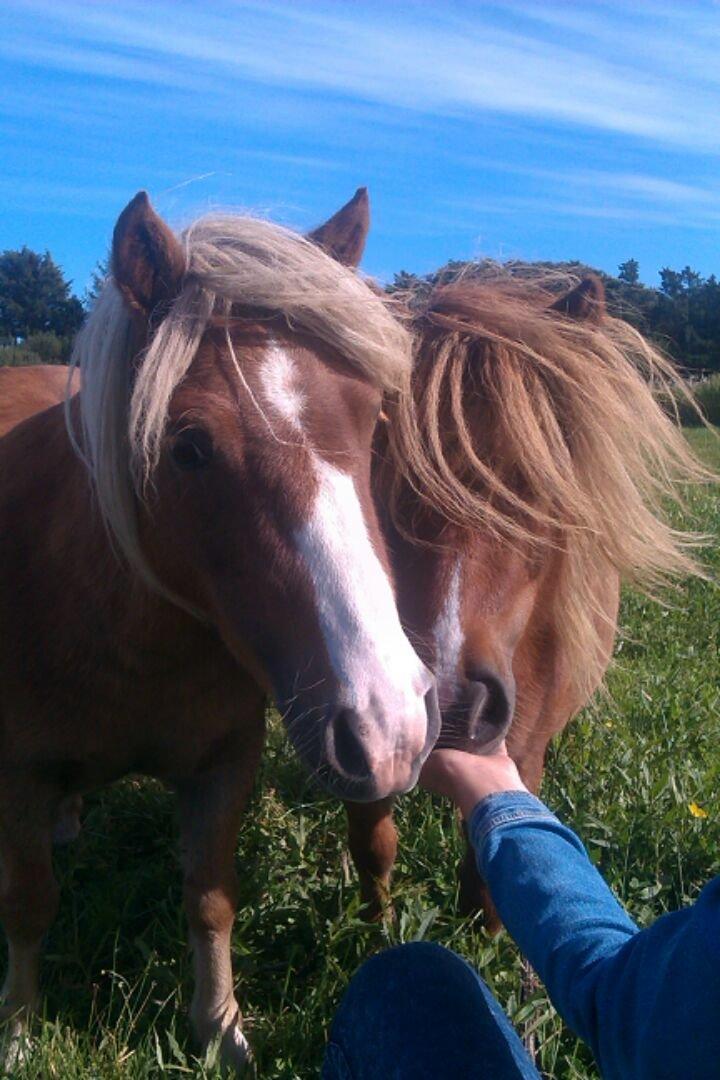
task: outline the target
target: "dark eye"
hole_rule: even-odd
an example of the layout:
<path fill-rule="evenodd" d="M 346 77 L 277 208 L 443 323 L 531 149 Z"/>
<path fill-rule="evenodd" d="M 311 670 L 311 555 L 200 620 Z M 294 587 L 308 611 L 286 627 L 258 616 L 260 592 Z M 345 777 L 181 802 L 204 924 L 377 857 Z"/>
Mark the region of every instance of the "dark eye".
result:
<path fill-rule="evenodd" d="M 183 471 L 192 471 L 207 467 L 211 462 L 213 455 L 213 449 L 210 437 L 204 430 L 197 428 L 183 430 L 176 438 L 171 447 L 171 456 L 176 466 Z"/>

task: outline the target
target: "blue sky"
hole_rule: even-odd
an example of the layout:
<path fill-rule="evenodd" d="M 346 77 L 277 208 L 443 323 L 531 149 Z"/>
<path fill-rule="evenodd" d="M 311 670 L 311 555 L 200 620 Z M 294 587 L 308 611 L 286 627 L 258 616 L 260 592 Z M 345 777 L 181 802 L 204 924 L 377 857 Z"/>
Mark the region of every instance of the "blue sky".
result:
<path fill-rule="evenodd" d="M 662 265 L 720 273 L 720 7 L 719 3 L 507 2 L 281 2 L 85 0 L 4 0 L 0 14 L 1 99 L 0 249 L 23 245 L 50 250 L 82 292 L 95 261 L 105 254 L 115 217 L 138 188 L 148 188 L 157 208 L 176 226 L 214 206 L 241 207 L 302 228 L 318 224 L 364 184 L 370 188 L 374 224 L 363 268 L 386 279 L 400 268 L 424 272 L 451 258 L 581 259 L 611 272 L 628 256 L 640 260 L 642 279 L 653 284 Z"/>

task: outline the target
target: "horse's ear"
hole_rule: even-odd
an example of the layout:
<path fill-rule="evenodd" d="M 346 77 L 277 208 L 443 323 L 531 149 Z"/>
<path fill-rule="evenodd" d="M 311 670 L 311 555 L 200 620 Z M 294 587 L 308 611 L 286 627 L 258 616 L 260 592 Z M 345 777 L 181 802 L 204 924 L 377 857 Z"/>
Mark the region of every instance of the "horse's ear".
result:
<path fill-rule="evenodd" d="M 356 267 L 362 258 L 370 224 L 370 212 L 367 188 L 361 187 L 356 192 L 352 199 L 324 224 L 308 234 L 308 238 L 345 266 Z"/>
<path fill-rule="evenodd" d="M 186 267 L 185 254 L 175 235 L 155 212 L 145 191 L 141 191 L 131 201 L 120 215 L 114 230 L 112 252 L 112 272 L 117 285 L 131 309 L 147 319 L 158 305 L 170 302 L 178 295 Z"/>
<path fill-rule="evenodd" d="M 605 297 L 605 288 L 600 278 L 595 275 L 588 275 L 575 288 L 551 305 L 550 310 L 557 311 L 579 321 L 598 323 L 602 320 L 606 310 Z"/>

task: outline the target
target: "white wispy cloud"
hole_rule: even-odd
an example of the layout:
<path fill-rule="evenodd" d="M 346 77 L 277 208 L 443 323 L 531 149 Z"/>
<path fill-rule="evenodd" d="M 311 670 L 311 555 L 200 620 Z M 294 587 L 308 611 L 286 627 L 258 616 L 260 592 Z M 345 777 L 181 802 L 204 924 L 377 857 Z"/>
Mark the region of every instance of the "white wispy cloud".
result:
<path fill-rule="evenodd" d="M 613 222 L 625 222 L 635 227 L 640 225 L 669 226 L 677 225 L 679 221 L 678 215 L 657 209 L 600 204 L 581 200 L 578 196 L 571 196 L 561 200 L 550 197 L 530 195 L 526 196 L 500 196 L 481 199 L 457 201 L 451 204 L 457 209 L 471 210 L 478 214 L 486 215 L 489 219 L 502 215 L 517 215 L 520 211 L 546 215 L 553 218 L 577 218 Z M 709 218 L 682 217 L 682 223 L 685 229 L 703 229 L 707 227 Z"/>
<path fill-rule="evenodd" d="M 720 84 L 720 66 L 718 62 L 718 48 L 720 44 L 720 12 L 715 2 L 674 3 L 648 2 L 629 4 L 623 0 L 599 4 L 536 3 L 507 0 L 502 6 L 530 23 L 540 24 L 571 35 L 581 44 L 588 43 L 597 51 L 604 51 L 641 71 L 650 69 L 657 75 L 663 74 L 675 84 L 686 82 L 716 86 Z"/>
<path fill-rule="evenodd" d="M 39 206 L 56 214 L 82 218 L 105 218 L 107 201 L 122 206 L 127 199 L 127 189 L 121 186 L 103 186 L 90 182 L 86 184 L 72 184 L 58 183 L 55 179 L 48 181 L 23 178 L 20 183 L 15 177 L 0 177 L 0 199 L 18 209 L 32 212 Z"/>
<path fill-rule="evenodd" d="M 623 170 L 612 171 L 597 169 L 553 169 L 496 162 L 483 162 L 484 169 L 520 179 L 528 193 L 508 193 L 491 197 L 450 199 L 446 204 L 480 213 L 512 213 L 520 210 L 538 212 L 556 217 L 577 217 L 639 224 L 683 226 L 690 229 L 712 228 L 720 219 L 720 186 L 716 188 L 685 183 L 643 173 Z"/>
<path fill-rule="evenodd" d="M 490 112 L 544 119 L 702 151 L 720 151 L 720 81 L 715 44 L 720 33 L 720 10 L 702 5 L 702 19 L 691 5 L 681 5 L 682 23 L 656 5 L 634 5 L 634 23 L 610 4 L 603 14 L 562 4 L 506 4 L 485 5 L 252 3 L 245 2 L 193 5 L 177 2 L 106 4 L 11 0 L 6 8 L 34 23 L 32 30 L 3 36 L 0 51 L 12 57 L 106 78 L 222 94 L 231 90 L 233 81 L 328 91 L 407 110 L 456 115 Z"/>
<path fill-rule="evenodd" d="M 604 259 L 612 243 L 643 229 L 647 262 L 663 260 L 666 238 L 692 229 L 692 250 L 714 268 L 720 227 L 720 185 L 715 184 L 720 147 L 720 3 L 607 0 L 581 4 L 560 0 L 392 0 L 100 0 L 5 0 L 0 7 L 0 54 L 4 75 L 0 107 L 0 133 L 4 147 L 0 218 L 5 243 L 24 243 L 28 228 L 73 251 L 79 277 L 103 249 L 117 209 L 140 186 L 149 186 L 161 210 L 176 223 L 205 208 L 251 200 L 253 210 L 305 227 L 362 183 L 370 182 L 378 211 L 370 251 L 380 236 L 383 265 L 410 261 L 405 250 L 428 266 L 467 249 L 468 242 L 496 251 L 528 241 L 540 255 L 557 233 L 571 238 L 572 250 L 593 236 Z M 94 243 L 94 257 L 79 254 Z"/>
<path fill-rule="evenodd" d="M 690 203 L 700 206 L 713 206 L 720 209 L 720 185 L 713 187 L 681 182 L 654 175 L 626 170 L 612 171 L 593 168 L 554 169 L 483 160 L 482 167 L 487 170 L 493 170 L 546 183 L 566 192 L 581 188 L 605 194 L 609 192 L 630 198 L 641 198 L 666 203 L 686 204 Z"/>

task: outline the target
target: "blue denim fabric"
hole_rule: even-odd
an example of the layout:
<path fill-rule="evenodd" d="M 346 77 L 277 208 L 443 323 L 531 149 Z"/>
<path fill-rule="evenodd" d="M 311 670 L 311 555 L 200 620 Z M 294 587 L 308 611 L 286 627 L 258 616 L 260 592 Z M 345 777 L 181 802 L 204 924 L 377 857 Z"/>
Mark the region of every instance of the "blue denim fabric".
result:
<path fill-rule="evenodd" d="M 474 810 L 467 825 L 479 865 L 504 924 L 541 977 L 559 1013 L 593 1051 L 605 1080 L 720 1080 L 720 875 L 707 885 L 694 905 L 663 917 L 647 929 L 639 931 L 590 862 L 581 842 L 541 801 L 526 793 L 507 792 L 484 799 Z M 538 1078 L 516 1035 L 484 983 L 462 959 L 434 944 L 416 943 L 377 956 L 364 965 L 352 981 L 333 1024 L 323 1074 L 324 1080 L 460 1080 Z"/>
<path fill-rule="evenodd" d="M 605 1080 L 720 1080 L 720 876 L 710 881 L 692 907 L 664 916 L 641 932 L 624 911 L 589 860 L 580 840 L 539 801 L 529 794 L 507 792 L 480 801 L 469 819 L 469 833 L 478 862 L 502 921 L 542 979 L 558 1011 L 573 1030 L 590 1045 Z"/>
<path fill-rule="evenodd" d="M 323 1080 L 539 1080 L 539 1074 L 531 1063 L 515 1031 L 482 979 L 462 958 L 434 943 L 416 942 L 385 951 L 363 965 L 350 984 L 334 1020 L 322 1073 Z"/>

